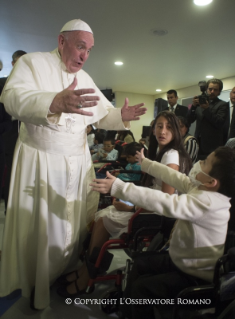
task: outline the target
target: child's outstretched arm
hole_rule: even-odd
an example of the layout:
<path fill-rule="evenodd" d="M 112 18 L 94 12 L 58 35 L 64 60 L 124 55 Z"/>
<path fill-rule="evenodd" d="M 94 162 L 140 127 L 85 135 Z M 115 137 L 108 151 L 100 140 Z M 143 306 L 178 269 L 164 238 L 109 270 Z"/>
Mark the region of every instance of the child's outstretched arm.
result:
<path fill-rule="evenodd" d="M 189 179 L 186 175 L 166 166 L 166 165 L 153 161 L 146 159 L 143 153 L 145 151 L 141 148 L 141 152 L 137 152 L 136 157 L 136 158 L 141 165 L 141 170 L 156 178 L 160 179 L 165 183 L 173 187 L 182 193 L 187 193 L 189 189 L 189 188 L 193 187 Z"/>
<path fill-rule="evenodd" d="M 116 179 L 116 177 L 115 177 L 108 172 L 106 172 L 106 179 L 94 179 L 90 186 L 92 186 L 92 190 L 100 193 L 105 194 L 109 193 L 111 190 L 112 185 Z"/>
<path fill-rule="evenodd" d="M 190 220 L 192 221 L 202 217 L 204 213 L 208 208 L 211 204 L 211 198 L 205 200 L 205 196 L 200 196 L 200 192 L 195 197 L 195 194 L 184 194 L 179 196 L 175 194 L 170 195 L 161 191 L 137 186 L 132 183 L 125 183 L 117 178 L 113 183 L 111 189 L 111 195 L 124 200 L 129 201 L 135 205 L 158 214 L 173 218 L 186 220 Z"/>

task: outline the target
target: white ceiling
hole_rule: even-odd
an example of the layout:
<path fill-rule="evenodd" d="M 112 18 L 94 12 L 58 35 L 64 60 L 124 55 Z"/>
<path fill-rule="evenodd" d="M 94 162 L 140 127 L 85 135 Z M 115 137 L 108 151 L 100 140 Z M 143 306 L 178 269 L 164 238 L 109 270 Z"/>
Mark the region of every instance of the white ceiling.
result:
<path fill-rule="evenodd" d="M 218 78 L 225 78 L 235 75 L 235 17 L 235 0 L 215 0 L 209 5 L 205 7 L 198 7 L 193 4 L 193 0 L 67 0 L 0 0 L 0 58 L 3 62 L 3 69 L 0 73 L 0 77 L 8 75 L 11 69 L 11 56 L 14 51 L 21 49 L 28 52 L 41 51 L 52 51 L 57 45 L 57 36 L 62 26 L 68 21 L 76 18 L 80 18 L 88 23 L 93 30 L 95 38 L 95 46 L 84 68 L 91 75 L 98 87 L 102 89 L 111 88 L 115 91 L 130 92 L 155 95 L 158 87 L 164 92 L 170 89 L 177 89 L 197 84 L 199 80 L 204 80 L 206 75 L 211 74 Z M 164 36 L 154 36 L 150 31 L 158 28 L 168 30 L 168 34 Z M 123 61 L 123 66 L 115 66 L 114 62 L 118 60 Z"/>

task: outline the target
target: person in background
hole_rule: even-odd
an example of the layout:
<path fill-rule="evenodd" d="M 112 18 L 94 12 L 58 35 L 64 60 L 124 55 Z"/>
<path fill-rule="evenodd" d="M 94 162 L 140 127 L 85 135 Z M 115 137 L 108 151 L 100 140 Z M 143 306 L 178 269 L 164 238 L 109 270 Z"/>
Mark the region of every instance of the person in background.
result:
<path fill-rule="evenodd" d="M 94 129 L 92 125 L 88 125 L 87 128 L 87 140 L 89 149 L 92 149 L 90 148 L 94 145 L 94 141 L 95 133 Z"/>
<path fill-rule="evenodd" d="M 235 88 L 234 86 L 230 93 L 229 110 L 230 123 L 229 128 L 229 135 L 228 133 L 229 138 L 234 138 L 235 136 L 235 110 L 234 112 L 235 104 Z"/>
<path fill-rule="evenodd" d="M 126 131 L 128 130 L 123 131 L 125 130 L 121 131 L 118 131 L 117 140 L 123 141 L 124 142 L 128 144 L 129 143 L 135 142 L 135 139 L 133 134 L 130 130 Z"/>
<path fill-rule="evenodd" d="M 12 129 L 12 125 L 11 116 L 6 112 L 3 104 L 1 102 L 0 105 L 0 201 L 2 197 L 2 190 L 3 182 L 3 178 L 6 172 L 6 166 L 5 168 L 6 163 L 5 156 L 5 145 L 4 141 L 3 134 L 11 130 Z"/>
<path fill-rule="evenodd" d="M 94 140 L 94 144 L 90 149 L 90 153 L 93 154 L 97 153 L 99 150 L 103 148 L 103 144 L 104 136 L 102 133 L 98 132 L 96 132 L 95 135 Z"/>
<path fill-rule="evenodd" d="M 11 63 L 13 68 L 15 64 L 20 57 L 28 53 L 22 50 L 18 50 L 14 52 L 12 56 L 12 61 Z M 9 77 L 2 77 L 4 78 L 0 78 L 0 96 L 1 94 L 1 93 L 6 82 L 8 78 Z"/>
<path fill-rule="evenodd" d="M 102 160 L 113 161 L 117 160 L 118 156 L 118 152 L 115 148 L 114 150 L 115 143 L 114 140 L 110 140 L 109 138 L 105 138 L 103 142 L 103 148 L 101 149 L 96 153 L 92 155 L 92 159 L 93 161 Z"/>
<path fill-rule="evenodd" d="M 148 150 L 148 148 L 146 144 L 146 139 L 145 138 L 141 138 L 139 141 L 140 145 L 141 143 L 145 149 Z"/>
<path fill-rule="evenodd" d="M 168 107 L 169 111 L 174 112 L 177 117 L 180 116 L 187 117 L 188 109 L 186 106 L 180 105 L 176 102 L 178 101 L 177 91 L 172 89 L 167 92 Z"/>
<path fill-rule="evenodd" d="M 203 160 L 212 152 L 218 147 L 222 146 L 226 143 L 228 134 L 229 126 L 229 108 L 228 103 L 218 98 L 223 88 L 223 81 L 214 78 L 207 81 L 206 85 L 207 87 L 207 94 L 209 101 L 204 98 L 199 100 L 199 96 L 194 96 L 192 106 L 189 111 L 187 118 L 190 124 L 196 121 L 196 129 L 194 134 L 197 139 L 199 143 L 198 159 Z"/>
<path fill-rule="evenodd" d="M 4 180 L 3 195 L 5 203 L 5 214 L 6 214 L 9 192 L 10 185 L 11 173 L 13 157 L 15 147 L 18 136 L 19 131 L 20 123 L 16 118 L 12 117 L 9 115 L 12 121 L 11 128 L 6 131 L 2 137 L 2 143 L 4 144 L 5 160 L 6 168 Z M 24 51 L 22 50 L 18 50 L 13 53 L 12 58 L 12 67 L 14 67 L 16 63 L 23 55 L 28 54 Z M 0 95 L 1 93 L 3 88 L 8 78 L 9 77 L 6 77 L 1 79 L 2 87 L 0 85 Z M 0 103 L 2 109 L 2 111 L 4 107 L 2 103 Z"/>
<path fill-rule="evenodd" d="M 136 152 L 141 150 L 144 147 L 140 144 L 135 142 L 132 142 L 127 145 L 125 149 L 126 161 L 127 159 L 128 164 L 125 168 L 125 170 L 132 170 L 139 171 L 141 170 L 137 160 L 136 159 Z M 141 178 L 141 174 L 129 173 L 118 173 L 118 171 L 115 175 L 115 176 L 124 181 L 139 181 Z"/>
<path fill-rule="evenodd" d="M 196 161 L 199 148 L 198 142 L 196 138 L 193 136 L 189 134 L 189 131 L 190 125 L 188 122 L 187 118 L 179 116 L 178 117 L 180 129 L 180 131 L 183 141 L 184 145 L 192 160 L 193 165 Z"/>

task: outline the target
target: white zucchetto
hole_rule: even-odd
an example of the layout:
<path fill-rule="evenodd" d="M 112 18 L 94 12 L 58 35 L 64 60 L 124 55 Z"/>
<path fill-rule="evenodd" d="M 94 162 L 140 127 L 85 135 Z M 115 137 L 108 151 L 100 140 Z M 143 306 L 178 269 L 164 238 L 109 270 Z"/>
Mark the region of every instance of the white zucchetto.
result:
<path fill-rule="evenodd" d="M 62 28 L 60 32 L 69 31 L 85 31 L 89 32 L 93 34 L 93 33 L 89 25 L 85 22 L 79 19 L 75 19 L 66 23 Z"/>

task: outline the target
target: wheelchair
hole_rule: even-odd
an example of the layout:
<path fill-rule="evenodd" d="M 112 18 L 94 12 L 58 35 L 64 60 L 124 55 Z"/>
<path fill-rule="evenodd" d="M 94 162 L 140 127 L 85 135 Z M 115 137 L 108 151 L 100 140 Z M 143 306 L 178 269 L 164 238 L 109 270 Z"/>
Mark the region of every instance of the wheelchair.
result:
<path fill-rule="evenodd" d="M 143 249 L 148 247 L 152 239 L 163 227 L 164 217 L 154 214 L 143 213 L 143 209 L 140 209 L 133 214 L 129 221 L 127 233 L 125 233 L 118 239 L 111 239 L 104 243 L 101 248 L 95 247 L 90 256 L 84 255 L 80 259 L 85 259 L 90 278 L 86 291 L 88 293 L 94 289 L 94 285 L 99 282 L 113 280 L 115 283 L 115 288 L 108 292 L 102 299 L 117 299 L 117 304 L 113 304 L 107 303 L 102 305 L 102 310 L 106 313 L 111 313 L 118 310 L 118 302 L 122 295 L 123 288 L 125 285 L 126 276 L 130 270 L 131 262 L 130 258 L 127 260 L 127 264 L 125 272 L 125 276 L 122 270 L 118 270 L 116 274 L 108 274 L 106 273 L 113 259 L 113 255 L 109 250 L 118 249 L 124 249 L 132 259 L 137 254 L 143 250 Z M 84 245 L 84 251 L 88 248 L 89 242 L 89 238 Z"/>
<path fill-rule="evenodd" d="M 215 266 L 213 282 L 212 284 L 198 285 L 187 288 L 180 292 L 176 298 L 172 319 L 182 319 L 186 317 L 191 318 L 227 318 L 226 315 L 234 305 L 231 308 L 230 304 L 235 300 L 235 231 L 228 231 L 225 246 L 225 252 L 226 254 L 219 258 Z M 177 303 L 178 298 L 194 300 L 199 299 L 210 300 L 210 304 L 187 306 L 187 307 L 179 305 Z M 213 312 L 212 314 L 205 314 L 209 307 Z M 192 311 L 193 309 L 194 315 L 192 315 Z M 197 316 L 195 316 L 196 310 L 197 312 Z"/>

